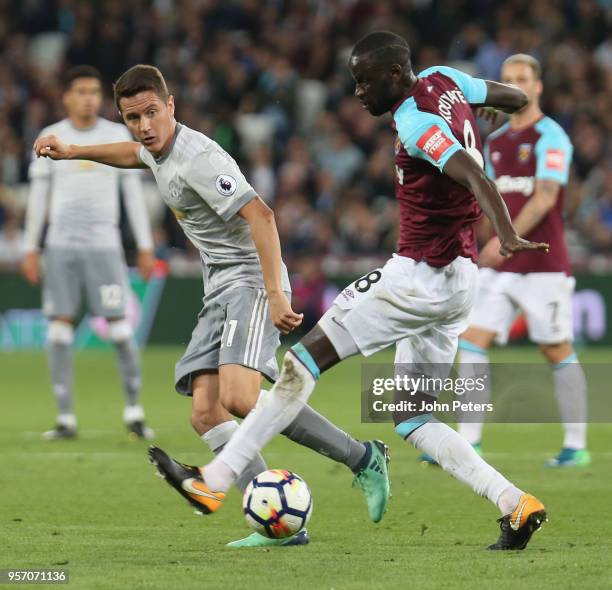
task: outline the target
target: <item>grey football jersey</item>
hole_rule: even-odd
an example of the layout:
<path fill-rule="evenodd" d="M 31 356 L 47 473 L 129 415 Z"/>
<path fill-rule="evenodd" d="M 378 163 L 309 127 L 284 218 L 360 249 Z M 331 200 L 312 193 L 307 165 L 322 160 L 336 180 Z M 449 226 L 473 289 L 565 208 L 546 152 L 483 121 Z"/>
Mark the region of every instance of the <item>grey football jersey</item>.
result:
<path fill-rule="evenodd" d="M 42 158 L 33 158 L 28 172 L 31 179 L 40 178 L 49 179 L 51 188 L 51 201 L 49 217 L 49 228 L 46 240 L 46 246 L 65 248 L 84 247 L 121 249 L 121 239 L 118 227 L 120 211 L 119 198 L 119 180 L 126 175 L 140 175 L 139 170 L 123 170 L 90 161 L 80 160 L 54 160 Z M 75 129 L 67 118 L 42 130 L 40 135 L 56 134 L 67 143 L 83 145 L 129 141 L 133 141 L 125 126 L 99 117 L 94 126 L 86 130 Z"/>
<path fill-rule="evenodd" d="M 203 134 L 178 123 L 174 142 L 168 154 L 157 160 L 142 146 L 140 150 L 140 160 L 153 171 L 162 198 L 174 213 L 185 234 L 200 252 L 204 268 L 204 292 L 209 294 L 219 289 L 241 285 L 263 288 L 264 284 L 260 262 L 248 223 L 236 213 L 257 195 L 246 180 L 233 158 L 214 141 Z M 290 287 L 286 267 L 282 264 L 282 288 L 289 293 Z"/>

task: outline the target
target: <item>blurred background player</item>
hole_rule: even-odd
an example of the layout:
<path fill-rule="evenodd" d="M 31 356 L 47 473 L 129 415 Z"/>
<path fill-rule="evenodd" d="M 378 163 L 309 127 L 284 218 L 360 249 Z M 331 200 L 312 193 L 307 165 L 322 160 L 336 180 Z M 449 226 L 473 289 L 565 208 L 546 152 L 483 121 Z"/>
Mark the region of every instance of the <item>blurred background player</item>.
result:
<path fill-rule="evenodd" d="M 153 66 L 138 65 L 131 68 L 118 79 L 114 87 L 116 104 L 128 128 L 137 140 L 101 145 L 67 145 L 57 136 L 40 137 L 35 144 L 36 154 L 58 159 L 83 158 L 125 168 L 151 168 L 162 197 L 201 256 L 204 288 L 203 307 L 187 349 L 175 367 L 175 388 L 178 393 L 192 397 L 191 425 L 213 452 L 219 453 L 237 430 L 238 424 L 231 415 L 243 417 L 257 404 L 265 406 L 268 392 L 260 392 L 262 376 L 273 382 L 279 376 L 276 355 L 281 331 L 286 334 L 301 324 L 302 315 L 293 311 L 289 300 L 291 290 L 287 271 L 282 259 L 274 215 L 248 182 L 231 156 L 210 138 L 176 121 L 174 100 L 160 71 Z M 380 441 L 358 442 L 308 406 L 282 431 L 289 439 L 346 465 L 355 475 L 355 482 L 364 492 L 371 520 L 378 523 L 384 515 L 389 495 L 386 446 Z M 161 449 L 150 447 L 150 457 L 168 482 L 198 511 L 206 513 L 215 497 L 201 490 L 198 468 L 173 461 Z M 271 539 L 255 533 L 230 545 L 236 547 L 306 544 L 309 539 L 305 530 L 288 539 Z M 241 492 L 255 476 L 268 468 L 257 451 L 235 484 Z"/>
<path fill-rule="evenodd" d="M 523 109 L 510 115 L 510 120 L 489 136 L 485 148 L 486 168 L 505 201 L 518 234 L 532 241 L 542 241 L 550 244 L 550 252 L 523 252 L 506 259 L 499 255 L 499 238 L 493 236 L 484 247 L 480 256 L 480 288 L 470 318 L 470 327 L 461 337 L 459 345 L 460 373 L 466 377 L 487 371 L 489 360 L 487 351 L 494 342 L 505 344 L 518 309 L 525 314 L 530 337 L 548 361 L 552 370 L 555 392 L 565 433 L 562 451 L 546 464 L 555 467 L 582 466 L 590 463 L 586 437 L 587 394 L 585 377 L 573 348 L 572 297 L 575 281 L 571 274 L 571 268 L 565 239 L 563 218 L 564 188 L 567 184 L 573 149 L 569 138 L 556 122 L 542 113 L 539 102 L 543 89 L 540 64 L 535 58 L 525 54 L 515 54 L 506 59 L 502 68 L 502 82 L 519 86 L 528 97 L 528 103 Z M 471 414 L 469 419 L 459 425 L 459 432 L 473 445 L 480 449 L 483 425 L 479 415 Z M 468 398 L 475 402 L 487 401 L 490 391 L 486 388 L 481 392 L 470 392 Z"/>
<path fill-rule="evenodd" d="M 547 250 L 547 244 L 529 242 L 516 235 L 505 206 L 493 182 L 484 175 L 480 141 L 470 105 L 491 105 L 513 112 L 527 104 L 525 94 L 513 87 L 477 79 L 449 67 L 432 67 L 414 76 L 407 41 L 393 33 L 382 31 L 368 34 L 354 45 L 348 65 L 356 84 L 355 94 L 364 108 L 376 117 L 391 111 L 393 119 L 397 181 L 396 194 L 401 211 L 398 251 L 381 269 L 376 269 L 344 290 L 314 328 L 285 354 L 281 375 L 262 403 L 249 414 L 221 453 L 201 470 L 200 484 L 210 496 L 227 491 L 255 453 L 290 422 L 307 403 L 321 373 L 356 353 L 367 356 L 396 344 L 395 363 L 401 366 L 434 366 L 438 377 L 447 377 L 457 351 L 458 335 L 465 329 L 476 290 L 477 268 L 474 262 L 477 255 L 474 222 L 481 217 L 481 206 L 501 236 L 498 248 L 502 254 L 534 249 Z M 422 391 L 410 393 L 415 409 L 394 416 L 398 436 L 437 459 L 443 469 L 495 504 L 501 512 L 499 540 L 488 548 L 495 550 L 523 549 L 546 518 L 545 507 L 537 498 L 520 490 L 481 458 L 461 436 L 421 406 L 435 398 Z"/>
<path fill-rule="evenodd" d="M 56 427 L 42 435 L 45 439 L 74 438 L 78 432 L 74 407 L 72 351 L 75 319 L 81 308 L 81 299 L 84 291 L 90 313 L 108 320 L 110 338 L 116 350 L 125 398 L 123 419 L 131 436 L 148 439 L 153 437 L 153 431 L 145 425 L 143 408 L 140 404 L 141 376 L 139 352 L 131 326 L 126 318 L 126 305 L 130 288 L 118 224 L 120 212 L 119 187 L 125 195 L 125 207 L 138 248 L 138 268 L 145 281 L 150 277 L 155 262 L 150 225 L 138 172 L 121 170 L 82 160 L 56 162 L 50 159 L 34 158 L 28 171 L 31 180 L 26 217 L 27 253 L 21 268 L 29 283 L 38 284 L 41 272 L 39 248 L 49 202 L 49 223 L 43 258 L 43 311 L 49 320 L 47 333 L 49 364 L 58 413 Z M 74 144 L 123 141 L 131 139 L 125 126 L 98 116 L 103 99 L 100 73 L 91 66 L 77 66 L 66 73 L 63 101 L 68 117 L 42 130 L 41 134 L 58 133 Z"/>

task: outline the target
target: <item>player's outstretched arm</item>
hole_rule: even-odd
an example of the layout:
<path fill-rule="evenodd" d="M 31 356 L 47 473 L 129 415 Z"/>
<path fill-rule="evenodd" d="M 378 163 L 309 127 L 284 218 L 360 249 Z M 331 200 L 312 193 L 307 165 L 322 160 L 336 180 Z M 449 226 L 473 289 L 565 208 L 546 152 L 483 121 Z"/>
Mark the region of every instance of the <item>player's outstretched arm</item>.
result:
<path fill-rule="evenodd" d="M 294 312 L 282 288 L 281 277 L 282 260 L 280 242 L 273 212 L 259 197 L 255 197 L 240 209 L 238 213 L 249 224 L 254 242 L 260 259 L 264 282 L 270 306 L 270 315 L 274 324 L 283 334 L 287 334 L 300 325 L 304 314 L 298 314 Z"/>
<path fill-rule="evenodd" d="M 146 168 L 138 156 L 140 144 L 136 142 L 122 142 L 85 146 L 64 143 L 61 139 L 54 135 L 49 135 L 36 139 L 34 146 L 34 150 L 37 156 L 48 157 L 54 160 L 74 159 L 79 160 L 89 160 L 119 168 Z"/>
<path fill-rule="evenodd" d="M 518 87 L 493 81 L 486 80 L 487 92 L 486 101 L 481 105 L 484 107 L 490 107 L 508 113 L 512 113 L 524 107 L 528 101 L 526 94 L 521 90 Z"/>
<path fill-rule="evenodd" d="M 493 181 L 487 177 L 484 171 L 465 150 L 460 150 L 451 156 L 444 166 L 444 173 L 460 184 L 472 191 L 484 212 L 491 221 L 493 226 L 500 241 L 500 254 L 507 256 L 513 253 L 528 250 L 543 250 L 548 251 L 549 245 L 545 243 L 536 243 L 520 238 L 512 224 L 507 208 Z"/>

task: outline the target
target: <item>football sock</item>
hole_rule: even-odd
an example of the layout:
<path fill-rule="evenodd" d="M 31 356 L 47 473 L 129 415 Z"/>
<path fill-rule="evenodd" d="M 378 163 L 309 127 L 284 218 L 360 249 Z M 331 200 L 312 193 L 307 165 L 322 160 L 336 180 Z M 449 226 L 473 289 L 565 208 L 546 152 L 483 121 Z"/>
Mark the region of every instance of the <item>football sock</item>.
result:
<path fill-rule="evenodd" d="M 137 346 L 132 337 L 126 340 L 115 341 L 114 344 L 117 354 L 118 362 L 125 398 L 125 402 L 127 406 L 137 405 L 139 401 L 139 396 L 141 388 L 141 377 L 139 351 Z"/>
<path fill-rule="evenodd" d="M 316 384 L 319 374 L 316 364 L 306 349 L 299 342 L 285 354 L 281 374 L 272 389 L 262 396 L 256 407 L 250 412 L 220 454 L 204 468 L 203 474 L 206 482 L 212 490 L 225 492 L 271 438 L 288 427 L 305 405 Z"/>
<path fill-rule="evenodd" d="M 514 499 L 513 489 L 521 492 L 478 455 L 469 442 L 458 433 L 447 425 L 436 420 L 430 415 L 425 415 L 402 423 L 395 428 L 397 432 L 422 452 L 430 456 L 446 471 L 460 481 L 469 486 L 478 494 L 486 497 L 500 508 L 502 514 L 506 514 L 507 504 Z"/>
<path fill-rule="evenodd" d="M 578 450 L 586 449 L 587 423 L 587 387 L 584 373 L 575 353 L 573 353 L 558 364 L 552 365 L 555 394 L 564 428 L 564 440 L 563 447 Z"/>
<path fill-rule="evenodd" d="M 232 420 L 219 424 L 201 436 L 202 439 L 216 455 L 220 453 L 233 434 L 239 427 L 238 421 Z M 234 483 L 235 487 L 243 494 L 250 481 L 260 473 L 267 470 L 267 466 L 261 454 L 258 452 L 253 460 L 238 477 Z"/>
<path fill-rule="evenodd" d="M 73 374 L 71 345 L 63 342 L 49 342 L 48 357 L 52 383 L 52 387 L 59 415 L 69 415 L 73 414 Z"/>
<path fill-rule="evenodd" d="M 490 382 L 489 359 L 487 350 L 464 340 L 460 340 L 458 352 L 458 375 L 462 378 L 473 378 L 485 376 L 483 382 L 484 388 L 481 392 L 475 388 L 461 396 L 465 402 L 472 402 L 476 404 L 483 404 L 489 402 L 490 396 L 489 380 Z M 472 446 L 481 442 L 484 417 L 484 412 L 465 412 L 459 416 L 458 431 Z"/>
<path fill-rule="evenodd" d="M 292 441 L 309 448 L 320 454 L 346 465 L 354 472 L 358 471 L 363 458 L 366 452 L 366 446 L 336 426 L 309 406 L 305 405 L 296 417 L 282 433 Z"/>

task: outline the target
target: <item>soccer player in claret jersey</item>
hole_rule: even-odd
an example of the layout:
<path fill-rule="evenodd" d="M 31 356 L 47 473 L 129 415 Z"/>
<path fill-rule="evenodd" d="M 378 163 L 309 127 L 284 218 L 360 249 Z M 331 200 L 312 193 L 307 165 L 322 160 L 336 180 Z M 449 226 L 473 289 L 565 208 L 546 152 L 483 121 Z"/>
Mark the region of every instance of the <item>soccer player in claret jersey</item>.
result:
<path fill-rule="evenodd" d="M 489 105 L 511 112 L 523 107 L 527 99 L 521 90 L 502 84 L 474 79 L 456 70 L 443 67 L 430 68 L 417 76 L 412 72 L 409 47 L 404 39 L 390 32 L 372 32 L 360 40 L 352 50 L 349 66 L 356 83 L 355 95 L 369 112 L 377 117 L 391 111 L 396 134 L 397 197 L 400 207 L 400 236 L 397 254 L 380 270 L 374 271 L 341 293 L 315 328 L 285 354 L 280 378 L 263 401 L 248 416 L 221 453 L 202 469 L 201 485 L 210 495 L 223 494 L 255 454 L 305 406 L 321 372 L 359 351 L 366 356 L 395 343 L 397 363 L 416 363 L 452 366 L 460 334 L 465 328 L 476 289 L 477 270 L 474 224 L 483 208 L 500 237 L 500 252 L 505 255 L 528 250 L 547 250 L 547 244 L 527 242 L 516 234 L 501 196 L 482 170 L 483 159 L 471 105 Z M 414 398 L 418 410 L 397 419 L 396 432 L 404 439 L 435 458 L 445 470 L 499 506 L 501 535 L 491 550 L 523 549 L 546 518 L 545 507 L 537 498 L 520 490 L 484 461 L 461 435 L 421 409 L 420 401 L 433 399 L 419 391 Z"/>
<path fill-rule="evenodd" d="M 499 240 L 497 236 L 491 238 L 481 253 L 480 288 L 469 320 L 470 326 L 461 337 L 459 345 L 460 374 L 465 377 L 473 377 L 475 372 L 488 374 L 488 350 L 494 341 L 505 345 L 517 309 L 522 310 L 526 317 L 530 339 L 536 342 L 552 368 L 555 392 L 564 426 L 565 436 L 561 452 L 546 463 L 552 467 L 584 466 L 590 464 L 590 456 L 586 448 L 586 380 L 571 343 L 573 335 L 571 298 L 575 282 L 573 278 L 563 232 L 563 194 L 568 178 L 573 148 L 567 135 L 557 123 L 542 113 L 539 104 L 542 87 L 540 64 L 530 55 L 518 54 L 507 58 L 502 67 L 502 81 L 520 87 L 528 96 L 528 105 L 510 116 L 510 120 L 488 137 L 485 148 L 486 169 L 504 198 L 517 233 L 530 239 L 550 243 L 551 253 L 525 252 L 506 260 L 498 254 Z M 459 426 L 459 431 L 473 446 L 480 447 L 483 422 L 473 415 Z M 490 393 L 488 387 L 481 392 L 471 392 L 467 397 L 476 403 L 487 401 Z"/>
<path fill-rule="evenodd" d="M 40 278 L 40 264 L 39 245 L 50 200 L 49 227 L 45 242 L 43 284 L 43 311 L 49 319 L 47 331 L 49 364 L 58 411 L 56 427 L 42 435 L 47 440 L 73 438 L 77 435 L 77 423 L 73 405 L 72 343 L 74 339 L 73 323 L 80 310 L 82 291 L 85 292 L 90 312 L 108 320 L 109 336 L 117 352 L 125 396 L 124 420 L 131 437 L 151 439 L 154 432 L 144 423 L 144 411 L 140 403 L 141 375 L 139 353 L 130 324 L 126 318 L 126 308 L 130 286 L 118 228 L 119 214 L 119 186 L 124 191 L 126 211 L 138 246 L 138 267 L 143 278 L 148 279 L 154 267 L 153 241 L 138 171 L 123 171 L 90 162 L 55 162 L 44 159 L 33 159 L 29 172 L 31 181 L 27 207 L 26 224 L 27 253 L 22 266 L 26 280 L 36 285 Z M 129 140 L 129 134 L 124 125 L 106 120 L 98 116 L 102 101 L 102 87 L 100 73 L 91 66 L 77 66 L 67 71 L 64 77 L 65 89 L 63 101 L 69 117 L 42 130 L 41 135 L 56 133 L 77 144 Z"/>
<path fill-rule="evenodd" d="M 243 418 L 256 404 L 266 406 L 268 393 L 260 390 L 262 376 L 274 381 L 279 376 L 275 355 L 279 342 L 279 332 L 288 333 L 301 323 L 302 316 L 293 311 L 289 302 L 290 287 L 286 268 L 282 261 L 280 245 L 273 214 L 248 183 L 233 159 L 212 139 L 177 122 L 174 117 L 174 101 L 159 70 L 152 66 L 138 65 L 123 73 L 114 86 L 116 104 L 129 130 L 138 141 L 88 146 L 67 145 L 54 135 L 39 138 L 35 144 L 36 154 L 54 159 L 91 160 L 122 168 L 150 168 L 156 179 L 162 198 L 175 214 L 184 232 L 201 254 L 204 278 L 204 305 L 186 352 L 176 366 L 175 385 L 178 392 L 192 397 L 191 424 L 202 439 L 215 453 L 220 453 L 239 426 L 229 413 Z M 386 509 L 389 495 L 387 447 L 380 441 L 358 442 L 309 407 L 302 405 L 299 412 L 280 429 L 290 439 L 344 464 L 355 473 L 355 482 L 364 492 L 371 520 L 379 523 Z M 213 512 L 224 499 L 224 494 L 210 494 L 204 489 L 199 469 L 173 460 L 159 448 L 151 447 L 150 457 L 166 480 L 201 513 Z M 259 452 L 248 445 L 243 451 L 250 456 L 235 483 L 242 492 L 254 477 L 267 468 Z M 256 533 L 230 545 L 238 547 L 306 544 L 309 538 L 305 530 L 288 539 L 269 539 Z"/>

